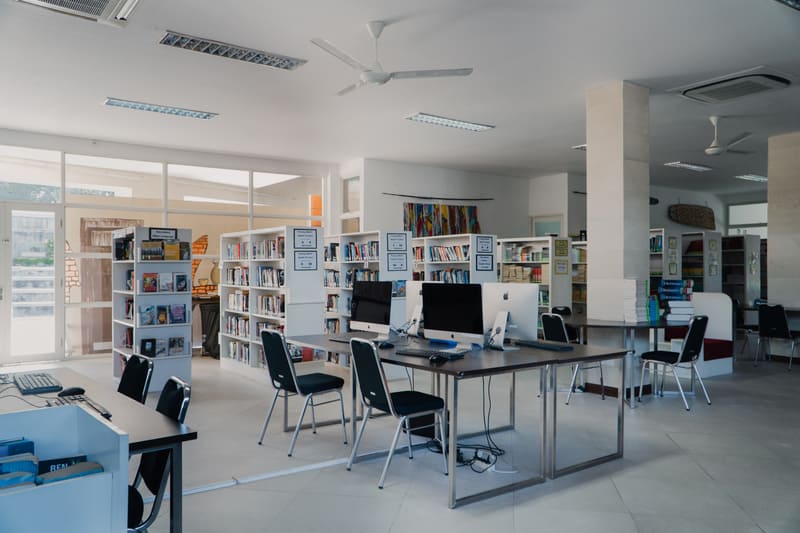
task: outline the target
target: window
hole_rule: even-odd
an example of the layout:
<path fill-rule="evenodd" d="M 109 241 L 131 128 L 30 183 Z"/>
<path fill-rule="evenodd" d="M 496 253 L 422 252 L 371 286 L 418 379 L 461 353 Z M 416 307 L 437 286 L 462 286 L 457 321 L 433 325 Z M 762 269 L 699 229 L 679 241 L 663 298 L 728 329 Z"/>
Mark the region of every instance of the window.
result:
<path fill-rule="evenodd" d="M 0 146 L 0 201 L 10 201 L 56 203 L 61 202 L 61 154 L 56 151 L 48 151 L 6 146 Z"/>
<path fill-rule="evenodd" d="M 162 164 L 158 163 L 67 154 L 65 158 L 66 190 L 66 202 L 74 204 L 90 204 L 94 206 L 145 208 L 157 210 L 162 208 Z"/>
<path fill-rule="evenodd" d="M 248 197 L 250 173 L 248 171 L 170 164 L 167 169 L 168 181 L 168 210 L 179 210 L 213 211 L 229 213 L 240 213 L 247 216 L 250 210 Z"/>
<path fill-rule="evenodd" d="M 750 203 L 750 204 L 728 205 L 728 235 L 756 234 L 763 238 L 767 238 L 768 207 L 768 203 Z"/>

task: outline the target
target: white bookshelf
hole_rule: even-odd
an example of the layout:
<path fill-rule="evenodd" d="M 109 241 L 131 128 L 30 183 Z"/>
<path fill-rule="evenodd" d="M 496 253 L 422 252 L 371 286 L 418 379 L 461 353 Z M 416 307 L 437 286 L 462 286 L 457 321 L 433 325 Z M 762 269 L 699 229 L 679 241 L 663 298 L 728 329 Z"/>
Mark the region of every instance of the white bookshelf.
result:
<path fill-rule="evenodd" d="M 385 281 L 402 282 L 411 279 L 414 266 L 411 233 L 407 231 L 390 232 L 384 231 L 370 231 L 326 236 L 325 241 L 325 326 L 326 332 L 333 334 L 349 331 L 350 306 L 354 281 Z M 392 304 L 392 316 L 396 326 L 402 325 L 405 314 L 405 283 L 395 283 Z"/>
<path fill-rule="evenodd" d="M 458 234 L 452 235 L 437 236 L 414 239 L 414 246 L 419 247 L 421 242 L 423 253 L 423 262 L 414 261 L 421 281 L 439 281 L 447 283 L 480 283 L 497 281 L 497 241 L 496 236 L 483 234 Z"/>
<path fill-rule="evenodd" d="M 142 242 L 148 244 L 158 240 L 149 238 L 151 228 L 138 226 L 113 231 L 112 237 L 114 244 L 112 254 L 112 327 L 113 331 L 112 370 L 114 378 L 119 379 L 130 354 L 144 355 L 153 361 L 154 369 L 149 391 L 159 392 L 170 376 L 176 376 L 191 383 L 192 295 L 191 249 L 192 237 L 190 229 L 175 229 L 178 243 L 184 243 L 183 259 L 142 259 Z M 153 346 L 155 355 L 142 354 L 144 345 Z M 175 284 L 177 277 L 185 290 L 177 291 Z M 161 243 L 170 243 L 171 239 Z"/>
<path fill-rule="evenodd" d="M 540 311 L 547 312 L 554 306 L 572 306 L 573 274 L 571 264 L 572 249 L 569 238 L 551 237 L 527 237 L 523 238 L 498 239 L 501 282 L 539 283 L 539 299 Z"/>
<path fill-rule="evenodd" d="M 572 288 L 571 297 L 572 305 L 571 309 L 574 314 L 582 315 L 586 314 L 588 286 L 587 284 L 588 276 L 588 241 L 571 241 L 571 258 Z"/>
<path fill-rule="evenodd" d="M 746 235 L 739 235 L 722 237 L 722 291 L 732 299 L 737 299 L 740 306 L 753 306 L 755 300 L 761 297 L 761 240 L 759 235 Z"/>
<path fill-rule="evenodd" d="M 324 266 L 322 252 L 323 245 L 321 228 L 302 226 L 283 226 L 223 234 L 220 238 L 220 367 L 225 369 L 262 380 L 264 363 L 260 332 L 264 329 L 277 329 L 288 335 L 322 334 L 324 297 L 323 284 Z"/>
<path fill-rule="evenodd" d="M 694 281 L 693 292 L 722 292 L 722 246 L 720 233 L 712 231 L 703 231 L 699 232 L 682 233 L 682 279 Z"/>
<path fill-rule="evenodd" d="M 651 292 L 658 289 L 661 280 L 682 280 L 682 239 L 680 234 L 669 231 L 663 228 L 650 229 L 649 244 L 649 264 Z"/>

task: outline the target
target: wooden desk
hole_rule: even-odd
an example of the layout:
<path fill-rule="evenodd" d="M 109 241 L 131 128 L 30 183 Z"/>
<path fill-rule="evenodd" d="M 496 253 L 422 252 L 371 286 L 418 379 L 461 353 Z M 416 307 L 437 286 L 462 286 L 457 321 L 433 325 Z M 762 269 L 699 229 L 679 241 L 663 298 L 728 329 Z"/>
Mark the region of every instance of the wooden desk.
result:
<path fill-rule="evenodd" d="M 60 381 L 65 388 L 75 386 L 84 388 L 88 397 L 103 405 L 112 415 L 111 420 L 106 422 L 129 434 L 129 453 L 136 454 L 161 450 L 170 450 L 172 457 L 170 472 L 170 533 L 178 533 L 182 532 L 182 443 L 188 441 L 197 439 L 197 433 L 184 424 L 180 424 L 156 411 L 135 401 L 105 385 L 96 382 L 85 376 L 65 368 L 53 368 L 44 370 Z M 13 397 L 5 396 L 0 399 L 0 412 L 10 412 L 26 410 L 35 408 Z M 45 398 L 54 398 L 58 393 L 50 393 L 39 395 L 29 395 L 23 397 L 34 404 L 45 406 Z M 89 412 L 96 413 L 91 407 L 85 406 Z M 13 385 L 10 392 L 19 393 Z M 11 372 L 5 368 L 4 372 Z"/>
<path fill-rule="evenodd" d="M 383 363 L 400 365 L 408 368 L 427 371 L 445 378 L 445 408 L 450 414 L 446 432 L 449 438 L 448 447 L 451 451 L 448 456 L 448 504 L 450 508 L 502 494 L 545 481 L 547 477 L 553 478 L 623 457 L 624 423 L 623 395 L 618 396 L 617 437 L 617 450 L 613 453 L 559 469 L 556 464 L 557 450 L 557 395 L 555 366 L 624 358 L 627 350 L 576 344 L 573 350 L 563 352 L 525 347 L 511 351 L 476 350 L 466 354 L 464 358 L 434 365 L 424 358 L 395 354 L 396 349 L 407 347 L 396 344 L 396 348 L 378 350 Z M 540 383 L 545 392 L 542 396 L 540 419 L 539 441 L 540 470 L 538 476 L 459 498 L 456 493 L 457 455 L 453 450 L 457 450 L 459 384 L 461 380 L 511 373 L 537 368 L 541 370 Z M 325 335 L 310 335 L 287 338 L 288 342 L 339 353 L 349 353 L 349 345 L 333 342 Z M 351 366 L 351 376 L 353 399 L 353 432 L 355 436 L 356 380 Z M 427 341 L 409 340 L 408 347 L 429 348 Z M 623 379 L 625 362 L 620 365 L 620 379 Z M 452 388 L 452 401 L 446 391 Z M 552 397 L 549 403 L 547 392 L 551 392 Z"/>

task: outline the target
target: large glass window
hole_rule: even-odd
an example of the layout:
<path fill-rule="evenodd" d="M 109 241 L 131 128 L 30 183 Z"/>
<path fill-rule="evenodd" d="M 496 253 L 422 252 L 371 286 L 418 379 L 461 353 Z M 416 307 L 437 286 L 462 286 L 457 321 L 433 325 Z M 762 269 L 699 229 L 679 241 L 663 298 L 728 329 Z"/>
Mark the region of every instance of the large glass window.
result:
<path fill-rule="evenodd" d="M 213 211 L 248 214 L 249 210 L 248 192 L 249 188 L 249 171 L 169 164 L 167 169 L 168 179 L 168 210 L 192 210 Z"/>
<path fill-rule="evenodd" d="M 56 203 L 61 202 L 61 174 L 60 170 L 61 156 L 59 152 L 6 146 L 0 146 L 0 201 L 10 201 Z"/>
<path fill-rule="evenodd" d="M 311 197 L 322 195 L 322 179 L 318 177 L 306 177 L 271 173 L 253 172 L 253 216 L 290 215 L 308 217 L 311 213 Z"/>
<path fill-rule="evenodd" d="M 67 154 L 65 158 L 66 188 L 66 203 L 90 204 L 98 206 L 162 209 L 162 163 L 157 163 Z"/>
<path fill-rule="evenodd" d="M 767 238 L 768 220 L 768 203 L 750 203 L 750 204 L 728 205 L 728 235 L 756 234 L 763 238 Z"/>

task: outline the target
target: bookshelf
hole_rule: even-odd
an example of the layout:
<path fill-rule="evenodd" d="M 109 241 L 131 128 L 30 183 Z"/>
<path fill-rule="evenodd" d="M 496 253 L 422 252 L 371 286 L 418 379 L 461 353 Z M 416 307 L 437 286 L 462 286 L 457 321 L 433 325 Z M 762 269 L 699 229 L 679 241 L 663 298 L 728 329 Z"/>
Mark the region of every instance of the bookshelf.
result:
<path fill-rule="evenodd" d="M 761 248 L 760 235 L 738 235 L 738 236 L 721 237 L 722 253 L 722 291 L 732 299 L 738 299 L 740 306 L 753 306 L 756 299 L 761 298 Z"/>
<path fill-rule="evenodd" d="M 549 237 L 529 237 L 525 238 L 498 239 L 501 282 L 523 282 L 539 284 L 539 300 L 540 312 L 548 312 L 553 306 L 565 306 L 572 307 L 573 279 L 571 263 L 572 252 L 569 238 Z"/>
<path fill-rule="evenodd" d="M 414 278 L 423 281 L 439 281 L 447 283 L 480 283 L 497 281 L 497 240 L 495 235 L 475 234 L 458 234 L 421 238 L 422 261 L 418 260 L 420 252 L 420 239 L 414 239 L 415 265 L 418 269 Z"/>
<path fill-rule="evenodd" d="M 324 283 L 325 297 L 325 331 L 332 334 L 349 332 L 350 306 L 354 281 L 394 281 L 392 306 L 392 316 L 395 320 L 394 326 L 402 325 L 405 317 L 405 281 L 411 279 L 414 268 L 414 259 L 413 244 L 410 232 L 406 231 L 392 232 L 378 231 L 329 235 L 325 239 L 324 259 L 325 273 Z"/>
<path fill-rule="evenodd" d="M 191 249 L 192 235 L 190 229 L 154 228 L 137 226 L 116 230 L 112 234 L 113 245 L 112 258 L 112 325 L 113 331 L 112 370 L 114 378 L 119 379 L 129 356 L 135 353 L 149 358 L 155 363 L 150 386 L 150 392 L 159 392 L 170 376 L 176 376 L 191 383 L 192 310 L 191 297 Z"/>
<path fill-rule="evenodd" d="M 671 280 L 682 280 L 681 238 L 679 234 L 671 232 L 663 228 L 650 229 L 649 245 L 650 279 L 651 292 L 658 287 L 662 279 Z"/>
<path fill-rule="evenodd" d="M 694 281 L 693 292 L 722 292 L 722 276 L 721 237 L 720 233 L 711 231 L 690 232 L 681 234 L 682 242 L 681 250 L 682 254 L 682 279 Z"/>
<path fill-rule="evenodd" d="M 585 316 L 586 312 L 587 300 L 588 258 L 587 251 L 588 241 L 572 241 L 571 246 L 572 291 L 571 297 L 572 305 L 572 313 Z"/>
<path fill-rule="evenodd" d="M 322 334 L 323 328 L 323 309 L 325 296 L 323 290 L 324 267 L 322 252 L 323 246 L 321 229 L 316 227 L 283 226 L 223 234 L 220 237 L 221 270 L 220 275 L 220 368 L 258 379 L 264 379 L 264 363 L 260 332 L 264 329 L 277 329 L 288 335 Z"/>

